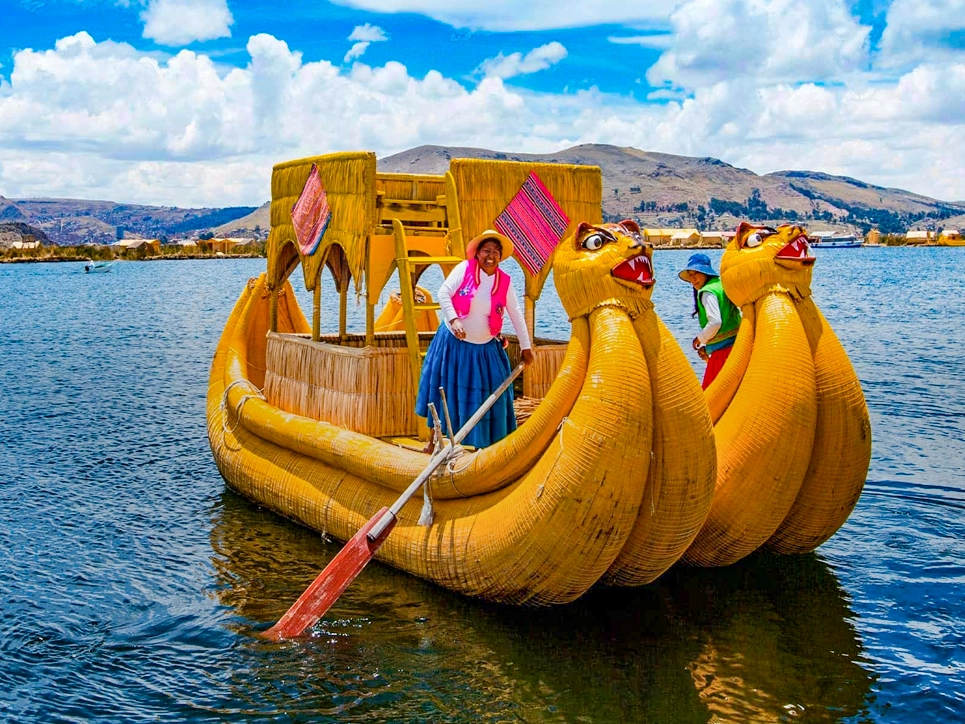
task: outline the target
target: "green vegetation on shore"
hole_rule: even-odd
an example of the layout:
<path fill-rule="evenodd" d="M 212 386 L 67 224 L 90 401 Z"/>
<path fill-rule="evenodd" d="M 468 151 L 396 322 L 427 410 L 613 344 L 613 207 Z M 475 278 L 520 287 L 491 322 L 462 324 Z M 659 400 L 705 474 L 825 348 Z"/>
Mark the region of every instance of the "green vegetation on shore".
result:
<path fill-rule="evenodd" d="M 8 249 L 0 250 L 0 263 L 31 262 L 108 261 L 118 259 L 141 261 L 191 259 L 236 258 L 256 258 L 265 256 L 265 242 L 253 242 L 238 248 L 238 252 L 220 253 L 213 253 L 194 247 L 186 248 L 179 245 L 161 245 L 161 255 L 151 255 L 128 252 L 116 247 L 97 245 L 63 246 L 46 246 L 30 249 Z"/>

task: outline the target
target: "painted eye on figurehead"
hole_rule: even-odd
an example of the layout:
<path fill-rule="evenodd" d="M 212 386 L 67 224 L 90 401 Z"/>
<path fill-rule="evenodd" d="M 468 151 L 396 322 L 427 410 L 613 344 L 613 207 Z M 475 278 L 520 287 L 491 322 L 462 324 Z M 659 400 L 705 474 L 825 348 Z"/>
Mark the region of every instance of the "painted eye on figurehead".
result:
<path fill-rule="evenodd" d="M 593 251 L 601 249 L 608 240 L 603 235 L 598 232 L 595 232 L 584 238 L 581 244 L 583 248 Z"/>
<path fill-rule="evenodd" d="M 754 248 L 760 246 L 763 240 L 762 234 L 758 232 L 749 235 L 745 240 L 744 245 L 748 248 Z"/>

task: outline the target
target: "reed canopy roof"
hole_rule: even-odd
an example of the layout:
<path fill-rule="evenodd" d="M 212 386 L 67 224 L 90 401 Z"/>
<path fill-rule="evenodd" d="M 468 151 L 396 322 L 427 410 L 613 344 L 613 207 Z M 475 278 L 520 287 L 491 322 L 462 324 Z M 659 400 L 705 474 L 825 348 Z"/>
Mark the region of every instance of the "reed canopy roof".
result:
<path fill-rule="evenodd" d="M 278 288 L 301 261 L 306 289 L 313 290 L 333 247 L 337 247 L 337 265 L 329 264 L 340 290 L 348 282 L 338 275 L 347 271 L 361 292 L 370 235 L 377 232 L 379 193 L 388 198 L 435 199 L 444 188 L 451 195 L 453 186 L 444 187 L 445 176 L 437 176 L 376 173 L 376 154 L 369 152 L 345 152 L 290 161 L 274 166 L 272 177 L 271 230 L 267 246 L 269 288 Z M 572 233 L 581 221 L 597 224 L 602 223 L 602 175 L 599 167 L 562 164 L 473 159 L 453 159 L 449 164 L 456 200 L 445 198 L 449 213 L 449 233 L 460 242 L 451 245 L 452 254 L 463 255 L 465 243 L 483 231 L 494 227 L 496 219 L 513 199 L 534 171 L 570 220 L 564 238 Z M 302 256 L 298 249 L 291 212 L 309 176 L 313 163 L 317 167 L 331 212 L 331 220 L 316 250 L 310 256 Z M 551 259 L 537 276 L 524 271 L 527 297 L 538 299 L 551 266 Z"/>

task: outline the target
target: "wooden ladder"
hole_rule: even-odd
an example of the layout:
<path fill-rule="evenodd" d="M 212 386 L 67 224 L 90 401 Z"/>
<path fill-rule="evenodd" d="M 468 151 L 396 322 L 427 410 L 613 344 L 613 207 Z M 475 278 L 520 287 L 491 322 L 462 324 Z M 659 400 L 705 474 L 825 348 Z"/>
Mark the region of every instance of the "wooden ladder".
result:
<path fill-rule="evenodd" d="M 410 256 L 405 227 L 400 219 L 392 219 L 395 240 L 396 260 L 399 276 L 400 292 L 404 313 L 404 323 L 413 391 L 418 395 L 422 364 L 425 354 L 421 349 L 418 331 L 416 327 L 416 314 L 420 312 L 440 309 L 438 302 L 428 303 L 417 303 L 413 283 L 413 273 L 417 267 L 440 263 L 444 271 L 463 261 L 459 256 Z M 424 439 L 428 429 L 424 423 L 424 418 L 420 418 L 418 424 L 420 439 Z M 440 319 L 440 325 L 445 323 L 445 319 Z"/>

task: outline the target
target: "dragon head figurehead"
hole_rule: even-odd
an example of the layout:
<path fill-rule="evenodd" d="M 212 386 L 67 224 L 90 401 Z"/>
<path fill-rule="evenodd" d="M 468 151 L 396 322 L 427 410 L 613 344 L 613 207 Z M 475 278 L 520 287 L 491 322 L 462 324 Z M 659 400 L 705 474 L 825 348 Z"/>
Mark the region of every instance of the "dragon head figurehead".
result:
<path fill-rule="evenodd" d="M 811 252 L 806 230 L 800 226 L 786 225 L 775 228 L 753 225 L 741 221 L 733 240 L 729 243 L 721 260 L 721 280 L 728 297 L 739 307 L 751 303 L 769 291 L 784 291 L 799 300 L 809 296 L 812 271 L 815 258 Z"/>
<path fill-rule="evenodd" d="M 561 241 L 554 254 L 553 271 L 558 294 L 570 319 L 584 316 L 600 306 L 619 306 L 636 315 L 652 309 L 651 296 L 654 281 L 652 258 L 652 247 L 644 241 L 637 224 L 629 219 L 618 223 L 592 225 L 586 222 L 580 223 L 572 235 Z"/>

